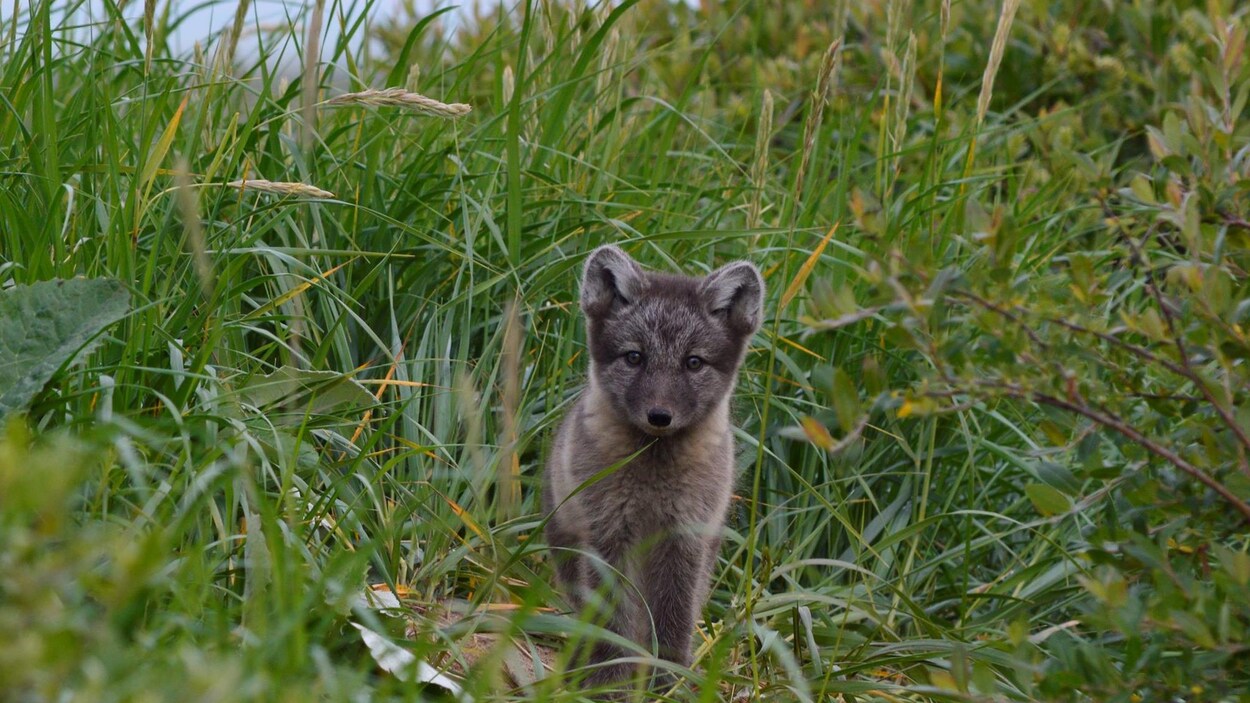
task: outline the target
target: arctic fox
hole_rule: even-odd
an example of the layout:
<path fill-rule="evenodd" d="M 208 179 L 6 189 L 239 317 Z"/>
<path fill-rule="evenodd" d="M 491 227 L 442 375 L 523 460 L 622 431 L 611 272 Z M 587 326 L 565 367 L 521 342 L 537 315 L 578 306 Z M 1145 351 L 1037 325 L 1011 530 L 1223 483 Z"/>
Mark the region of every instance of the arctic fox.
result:
<path fill-rule="evenodd" d="M 590 366 L 589 383 L 559 427 L 551 449 L 542 490 L 548 543 L 554 548 L 558 579 L 573 604 L 584 604 L 588 594 L 598 591 L 609 605 L 607 628 L 646 647 L 658 643 L 660 657 L 688 667 L 694 624 L 704 605 L 735 478 L 729 401 L 748 343 L 760 326 L 764 281 L 754 264 L 735 261 L 701 278 L 647 272 L 617 246 L 602 246 L 591 253 L 584 267 L 580 303 L 587 325 Z M 609 661 L 626 654 L 620 647 L 599 641 L 590 648 L 591 685 L 623 680 L 633 675 L 632 664 Z M 577 492 L 588 479 L 614 466 L 619 468 Z"/>

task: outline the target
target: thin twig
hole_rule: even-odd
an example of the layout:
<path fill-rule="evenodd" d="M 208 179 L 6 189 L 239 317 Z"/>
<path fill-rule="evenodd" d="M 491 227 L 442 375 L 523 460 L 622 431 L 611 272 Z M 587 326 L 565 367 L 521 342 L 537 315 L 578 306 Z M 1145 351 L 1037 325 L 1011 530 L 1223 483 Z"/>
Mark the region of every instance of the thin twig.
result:
<path fill-rule="evenodd" d="M 1109 334 L 1101 332 L 1058 318 L 1043 318 L 1047 321 L 1073 331 L 1090 334 L 1102 340 L 1115 345 L 1141 358 L 1160 365 L 1194 384 L 1236 437 L 1243 448 L 1238 453 L 1239 468 L 1245 473 L 1250 474 L 1250 467 L 1244 449 L 1250 449 L 1250 439 L 1229 411 L 1219 403 L 1190 363 L 1186 349 L 1176 327 L 1172 311 L 1163 302 L 1156 286 L 1148 280 L 1146 286 L 1155 298 L 1168 325 L 1169 332 L 1176 344 L 1182 364 L 1170 361 L 1143 347 L 1127 342 Z M 1019 326 L 1033 342 L 1044 350 L 1048 348 L 1047 343 L 1016 314 L 968 291 L 956 291 L 951 294 L 966 298 L 982 307 L 998 314 Z"/>
<path fill-rule="evenodd" d="M 1241 513 L 1246 522 L 1250 522 L 1250 505 L 1243 501 L 1228 488 L 1186 460 L 1175 452 L 1149 438 L 1117 416 L 1080 404 L 1035 391 L 1014 390 L 1009 388 L 1008 393 L 1017 397 L 1024 397 L 1039 403 L 1081 415 L 1103 426 L 1116 431 L 1144 448 L 1151 453 L 1165 460 L 1217 493 Z"/>
<path fill-rule="evenodd" d="M 1246 522 L 1250 522 L 1250 505 L 1241 499 L 1228 488 L 1186 460 L 1174 451 L 1146 436 L 1122 418 L 1102 408 L 1094 408 L 1085 403 L 1078 393 L 1072 392 L 1074 400 L 1068 400 L 1025 388 L 1017 384 L 998 380 L 980 379 L 972 382 L 977 386 L 999 392 L 1008 397 L 1026 400 L 1067 411 L 1084 417 L 1099 425 L 1116 431 L 1156 456 L 1163 459 L 1209 488 L 1223 498 L 1241 513 Z M 952 397 L 962 394 L 956 390 L 947 391 L 931 390 L 925 394 L 937 397 Z"/>
<path fill-rule="evenodd" d="M 1048 350 L 1049 346 L 1034 330 L 1014 313 L 966 290 L 952 291 L 953 295 L 967 298 L 978 305 L 1003 317 L 1014 323 L 1022 329 L 1034 343 L 1044 350 Z"/>
<path fill-rule="evenodd" d="M 1250 449 L 1250 439 L 1230 411 L 1217 400 L 1205 382 L 1192 367 L 1183 338 L 1178 330 L 1173 311 L 1164 303 L 1161 293 L 1151 277 L 1145 276 L 1145 284 L 1161 311 L 1175 345 L 1186 375 L 1213 407 L 1241 444 L 1241 448 L 1238 452 L 1239 467 L 1244 474 L 1250 476 L 1250 461 L 1247 460 L 1246 449 Z M 1148 265 L 1141 249 L 1131 238 L 1126 238 L 1136 260 L 1143 265 Z"/>

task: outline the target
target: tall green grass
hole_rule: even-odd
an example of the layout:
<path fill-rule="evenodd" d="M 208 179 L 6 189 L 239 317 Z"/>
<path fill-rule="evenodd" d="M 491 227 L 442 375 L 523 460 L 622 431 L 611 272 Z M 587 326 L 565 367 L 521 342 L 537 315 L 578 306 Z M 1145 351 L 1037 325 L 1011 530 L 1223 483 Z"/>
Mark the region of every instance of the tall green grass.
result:
<path fill-rule="evenodd" d="M 134 311 L 92 352 L 56 377 L 1 444 L 0 627 L 16 638 L 0 646 L 0 679 L 17 700 L 412 698 L 412 686 L 379 669 L 351 622 L 385 633 L 422 660 L 452 672 L 476 700 L 577 700 L 560 679 L 509 681 L 520 660 L 541 655 L 565 667 L 564 635 L 594 629 L 559 611 L 541 538 L 536 489 L 546 439 L 584 378 L 585 358 L 576 302 L 579 264 L 592 247 L 614 241 L 653 267 L 701 274 L 730 258 L 749 257 L 766 271 L 769 319 L 749 352 L 738 395 L 741 483 L 698 644 L 698 685 L 673 692 L 674 700 L 1032 699 L 1057 661 L 1046 640 L 1071 629 L 1088 599 L 1084 537 L 1108 496 L 1093 495 L 1087 512 L 1042 516 L 1022 490 L 1045 460 L 1068 457 L 1047 445 L 1035 407 L 1006 402 L 923 416 L 902 412 L 898 393 L 932 372 L 881 323 L 847 324 L 822 332 L 819 320 L 890 301 L 869 299 L 881 265 L 975 269 L 988 259 L 979 227 L 1005 210 L 1011 216 L 1021 272 L 1098 231 L 1097 197 L 1143 166 L 1143 127 L 1158 120 L 1167 85 L 1150 87 L 1148 40 L 1186 42 L 1185 9 L 1146 4 L 1122 15 L 1073 3 L 1023 5 L 1013 24 L 996 3 L 711 3 L 699 10 L 652 0 L 595 6 L 538 3 L 483 13 L 455 33 L 439 29 L 446 16 L 387 21 L 371 0 L 311 4 L 282 27 L 259 30 L 260 56 L 236 50 L 229 26 L 189 54 L 173 54 L 168 39 L 186 6 L 161 2 L 139 27 L 112 1 L 88 23 L 87 2 L 39 0 L 0 20 L 0 285 L 79 276 L 119 278 L 131 292 Z M 449 120 L 390 107 L 326 104 L 343 91 L 403 86 L 436 100 L 471 104 L 470 115 Z M 257 385 L 281 368 L 341 373 L 376 399 L 315 389 L 268 396 Z M 277 196 L 226 184 L 261 179 L 320 187 L 334 197 Z M 404 617 L 385 616 L 359 599 L 371 584 L 403 596 Z M 296 73 L 277 69 L 284 38 L 309 59 Z M 331 26 L 337 42 L 309 55 Z M 819 446 L 858 430 L 832 454 Z"/>

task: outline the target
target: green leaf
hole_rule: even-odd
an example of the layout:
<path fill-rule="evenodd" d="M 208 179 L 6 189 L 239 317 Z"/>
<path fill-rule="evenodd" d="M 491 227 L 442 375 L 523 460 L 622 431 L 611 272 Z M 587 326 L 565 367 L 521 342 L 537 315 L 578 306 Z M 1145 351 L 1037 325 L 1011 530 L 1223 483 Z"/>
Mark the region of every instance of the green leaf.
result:
<path fill-rule="evenodd" d="M 877 396 L 887 389 L 889 382 L 888 378 L 881 365 L 875 356 L 865 356 L 862 365 L 862 369 L 861 373 L 864 385 L 869 397 Z"/>
<path fill-rule="evenodd" d="M 1078 576 L 1078 580 L 1082 585 L 1092 596 L 1105 605 L 1111 608 L 1120 608 L 1127 603 L 1129 595 L 1127 583 L 1121 574 L 1113 570 L 1103 570 L 1095 577 Z"/>
<path fill-rule="evenodd" d="M 1146 126 L 1148 146 L 1152 155 L 1157 162 L 1161 162 L 1172 153 L 1166 142 L 1166 139 L 1163 134 L 1158 128 L 1151 126 Z"/>
<path fill-rule="evenodd" d="M 1036 483 L 1025 486 L 1025 493 L 1036 509 L 1044 516 L 1050 516 L 1065 513 L 1071 509 L 1071 502 L 1069 498 L 1055 488 L 1044 484 Z"/>
<path fill-rule="evenodd" d="M 1216 267 L 1212 267 L 1202 276 L 1202 298 L 1217 316 L 1224 316 L 1232 306 L 1232 285 L 1225 271 Z"/>
<path fill-rule="evenodd" d="M 346 375 L 338 372 L 305 370 L 289 366 L 284 366 L 267 375 L 253 377 L 240 386 L 235 392 L 239 401 L 260 409 L 284 408 L 301 415 L 306 411 L 314 415 L 327 415 L 340 408 L 370 408 L 377 404 L 376 399 L 363 385 Z"/>
<path fill-rule="evenodd" d="M 833 383 L 834 371 L 833 367 L 826 365 L 817 365 L 812 368 L 809 373 L 809 379 L 812 386 L 830 400 L 833 398 Z"/>
<path fill-rule="evenodd" d="M 60 368 L 86 349 L 99 332 L 124 317 L 129 309 L 129 294 L 118 281 L 110 279 L 72 279 L 47 281 L 16 287 L 0 295 L 0 416 L 25 408 Z"/>
<path fill-rule="evenodd" d="M 1080 489 L 1080 483 L 1072 472 L 1066 467 L 1056 463 L 1047 461 L 1040 461 L 1036 466 L 1036 477 L 1045 484 L 1068 495 L 1075 495 Z"/>
<path fill-rule="evenodd" d="M 1154 195 L 1153 187 L 1149 179 L 1144 174 L 1136 174 L 1130 182 L 1131 191 L 1135 197 L 1143 203 L 1152 204 L 1156 202 Z"/>
<path fill-rule="evenodd" d="M 1217 643 L 1208 626 L 1200 619 L 1190 612 L 1179 610 L 1173 610 L 1170 614 L 1171 620 L 1183 633 L 1199 646 L 1209 649 L 1215 649 Z"/>
<path fill-rule="evenodd" d="M 1218 544 L 1213 544 L 1212 548 L 1218 559 L 1221 566 L 1233 579 L 1238 585 L 1245 586 L 1250 583 L 1250 554 L 1233 550 Z"/>
<path fill-rule="evenodd" d="M 834 371 L 832 382 L 833 402 L 839 424 L 844 433 L 850 433 L 859 421 L 862 411 L 858 391 L 850 377 L 843 369 L 839 368 Z"/>
<path fill-rule="evenodd" d="M 1164 115 L 1163 124 L 1163 132 L 1164 138 L 1169 149 L 1173 152 L 1182 152 L 1181 124 L 1179 119 L 1174 112 L 1169 112 Z"/>

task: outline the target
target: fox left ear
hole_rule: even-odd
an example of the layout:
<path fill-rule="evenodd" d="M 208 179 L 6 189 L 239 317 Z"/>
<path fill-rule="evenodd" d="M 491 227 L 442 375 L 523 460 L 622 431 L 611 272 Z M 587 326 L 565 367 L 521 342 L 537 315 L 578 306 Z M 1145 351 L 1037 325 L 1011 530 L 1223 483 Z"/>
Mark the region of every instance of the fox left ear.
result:
<path fill-rule="evenodd" d="M 604 245 L 593 251 L 589 256 L 584 266 L 581 294 L 581 307 L 589 318 L 601 318 L 607 316 L 614 308 L 629 305 L 636 300 L 644 285 L 644 273 L 637 263 L 627 254 L 616 246 Z"/>
<path fill-rule="evenodd" d="M 734 333 L 746 337 L 758 330 L 762 320 L 762 305 L 764 289 L 764 281 L 759 271 L 751 262 L 738 261 L 726 265 L 709 274 L 700 285 L 700 293 L 710 313 L 724 317 L 726 323 Z"/>

